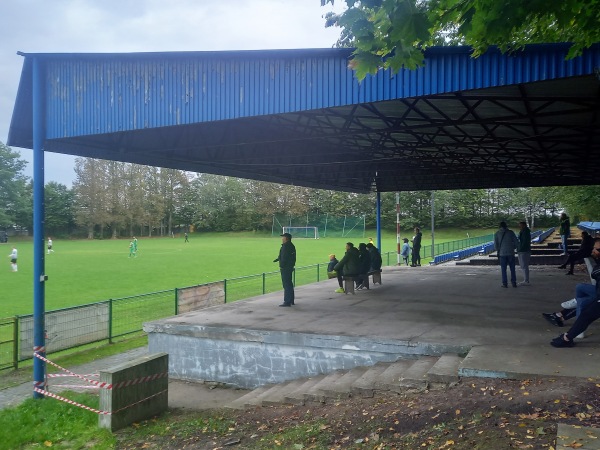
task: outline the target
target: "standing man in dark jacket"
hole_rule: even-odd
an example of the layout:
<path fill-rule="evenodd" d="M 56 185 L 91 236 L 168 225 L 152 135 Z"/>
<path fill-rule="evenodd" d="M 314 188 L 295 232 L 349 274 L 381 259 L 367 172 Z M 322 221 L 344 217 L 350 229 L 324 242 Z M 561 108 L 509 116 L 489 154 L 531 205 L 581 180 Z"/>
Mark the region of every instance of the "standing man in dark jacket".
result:
<path fill-rule="evenodd" d="M 415 234 L 412 241 L 413 243 L 412 258 L 412 262 L 411 267 L 421 266 L 421 260 L 420 253 L 422 234 L 419 227 L 415 227 L 414 230 Z"/>
<path fill-rule="evenodd" d="M 296 250 L 294 245 L 291 241 L 292 239 L 292 235 L 288 233 L 284 233 L 281 235 L 282 239 L 282 243 L 278 258 L 272 262 L 279 262 L 282 284 L 284 291 L 284 298 L 283 303 L 278 306 L 289 307 L 295 304 L 294 301 L 294 289 L 292 277 L 296 261 Z"/>
<path fill-rule="evenodd" d="M 561 238 L 563 252 L 560 256 L 566 256 L 568 251 L 568 239 L 570 236 L 570 226 L 571 228 L 570 220 L 567 214 L 563 212 L 560 217 L 560 227 L 559 234 Z"/>
<path fill-rule="evenodd" d="M 531 232 L 525 221 L 521 221 L 519 224 L 520 229 L 518 237 L 517 253 L 519 265 L 524 275 L 524 280 L 518 284 L 524 286 L 529 286 L 529 266 L 531 254 Z"/>

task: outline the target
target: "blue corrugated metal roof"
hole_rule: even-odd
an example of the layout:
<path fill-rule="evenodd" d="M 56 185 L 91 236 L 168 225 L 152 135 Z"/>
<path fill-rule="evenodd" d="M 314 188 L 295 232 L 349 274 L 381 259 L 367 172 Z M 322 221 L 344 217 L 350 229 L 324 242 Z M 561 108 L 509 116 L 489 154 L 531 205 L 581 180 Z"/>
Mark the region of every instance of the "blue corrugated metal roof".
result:
<path fill-rule="evenodd" d="M 492 49 L 474 60 L 467 47 L 442 47 L 428 49 L 424 66 L 416 70 L 381 71 L 359 83 L 346 64 L 352 49 L 330 49 L 112 54 L 26 54 L 7 145 L 32 148 L 33 124 L 32 87 L 34 60 L 41 69 L 44 150 L 143 164 L 355 192 L 525 186 L 597 184 L 600 162 L 600 81 L 595 73 L 600 65 L 600 45 L 594 45 L 579 58 L 565 60 L 568 44 L 533 45 L 511 55 Z"/>
<path fill-rule="evenodd" d="M 42 61 L 45 73 L 46 137 L 52 139 L 103 133 L 109 133 L 294 112 L 484 88 L 588 74 L 600 65 L 600 47 L 594 47 L 578 59 L 564 60 L 569 46 L 563 44 L 534 45 L 511 56 L 492 49 L 477 59 L 471 58 L 469 47 L 439 47 L 428 49 L 424 66 L 415 70 L 402 70 L 397 74 L 381 71 L 359 83 L 347 65 L 351 49 L 332 49 L 106 54 L 25 54 L 25 62 L 9 136 L 9 145 L 31 148 L 31 67 L 30 60 L 37 57 Z"/>

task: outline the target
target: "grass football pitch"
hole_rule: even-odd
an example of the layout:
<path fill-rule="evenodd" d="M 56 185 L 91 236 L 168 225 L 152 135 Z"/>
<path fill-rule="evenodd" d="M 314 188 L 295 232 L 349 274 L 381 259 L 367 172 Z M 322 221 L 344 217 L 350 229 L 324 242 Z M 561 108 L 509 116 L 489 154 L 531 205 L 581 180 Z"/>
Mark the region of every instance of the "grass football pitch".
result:
<path fill-rule="evenodd" d="M 53 239 L 54 252 L 48 255 L 45 248 L 45 270 L 48 280 L 45 284 L 45 307 L 46 311 L 159 291 L 186 287 L 226 279 L 278 271 L 278 264 L 271 262 L 277 257 L 282 238 L 250 233 L 192 233 L 187 244 L 182 235 L 171 238 L 138 238 L 138 250 L 136 258 L 129 257 L 129 240 L 67 240 Z M 33 313 L 33 242 L 29 239 L 0 245 L 0 251 L 5 251 L 4 268 L 0 270 L 0 284 L 2 291 L 0 302 L 0 318 Z M 330 252 L 343 257 L 345 242 L 367 242 L 369 236 L 376 237 L 374 232 L 363 238 L 293 239 L 297 250 L 297 267 L 307 266 L 319 263 L 327 264 Z M 466 231 L 454 231 L 436 232 L 436 243 L 466 238 Z M 382 253 L 396 251 L 396 234 L 383 234 L 382 239 Z M 18 272 L 11 272 L 9 254 L 14 244 L 19 251 Z M 490 230 L 470 231 L 471 236 L 487 235 Z M 428 245 L 428 237 L 424 232 L 423 243 Z"/>

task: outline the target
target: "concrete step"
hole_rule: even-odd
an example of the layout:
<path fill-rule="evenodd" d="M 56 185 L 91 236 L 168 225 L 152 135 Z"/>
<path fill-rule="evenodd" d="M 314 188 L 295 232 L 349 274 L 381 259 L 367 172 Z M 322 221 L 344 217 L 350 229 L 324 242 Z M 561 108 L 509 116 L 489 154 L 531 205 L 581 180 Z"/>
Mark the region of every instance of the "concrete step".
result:
<path fill-rule="evenodd" d="M 458 370 L 463 358 L 452 354 L 448 354 L 438 357 L 424 356 L 413 359 L 401 359 L 393 363 L 380 363 L 367 367 L 357 367 L 347 371 L 338 371 L 309 378 L 298 379 L 275 385 L 262 386 L 233 401 L 225 407 L 232 409 L 244 409 L 258 406 L 293 405 L 303 405 L 307 402 L 315 402 L 324 403 L 328 400 L 346 398 L 353 396 L 373 397 L 376 391 L 385 391 L 398 393 L 421 391 L 427 388 L 445 386 L 458 380 Z"/>
<path fill-rule="evenodd" d="M 332 389 L 335 383 L 340 377 L 344 375 L 344 372 L 338 371 L 331 373 L 327 375 L 319 382 L 310 388 L 305 394 L 305 400 L 310 401 L 322 403 L 326 403 L 326 396 L 324 391 Z"/>
<path fill-rule="evenodd" d="M 429 385 L 427 375 L 428 371 L 434 366 L 438 359 L 437 357 L 421 357 L 414 362 L 407 370 L 403 372 L 402 377 L 396 382 L 388 385 L 390 391 L 399 393 L 406 392 L 418 392 L 427 389 Z"/>
<path fill-rule="evenodd" d="M 375 392 L 375 384 L 380 375 L 389 367 L 390 363 L 379 363 L 373 366 L 372 366 L 352 384 L 351 391 L 352 395 L 364 397 L 373 397 Z"/>
<path fill-rule="evenodd" d="M 312 387 L 324 379 L 326 375 L 322 374 L 324 375 L 320 375 L 306 379 L 302 379 L 303 383 L 299 387 L 286 394 L 285 398 L 286 403 L 296 405 L 304 405 L 306 401 L 305 393 L 309 391 Z"/>
<path fill-rule="evenodd" d="M 351 397 L 351 390 L 353 383 L 368 370 L 368 367 L 356 367 L 347 372 L 337 379 L 334 384 L 323 388 L 322 391 L 327 399 L 334 399 L 347 398 Z"/>
<path fill-rule="evenodd" d="M 427 373 L 427 378 L 430 383 L 448 384 L 457 382 L 459 379 L 458 370 L 464 358 L 454 354 L 443 354 L 439 358 Z"/>
<path fill-rule="evenodd" d="M 266 385 L 257 388 L 251 391 L 226 405 L 225 407 L 231 409 L 245 409 L 249 405 L 258 406 L 257 398 L 273 386 L 274 385 Z"/>
<path fill-rule="evenodd" d="M 411 367 L 416 360 L 414 359 L 403 359 L 395 362 L 389 365 L 377 378 L 374 382 L 374 388 L 377 390 L 390 390 L 390 386 L 396 383 L 400 380 L 407 369 Z"/>
<path fill-rule="evenodd" d="M 248 408 L 256 406 L 262 406 L 263 399 L 267 398 L 270 395 L 274 395 L 279 389 L 279 384 L 274 385 L 270 384 L 265 386 L 264 385 L 265 389 L 263 390 L 257 395 L 253 398 L 249 398 L 244 404 L 245 407 Z M 257 390 L 261 390 L 260 386 Z"/>
<path fill-rule="evenodd" d="M 300 379 L 298 380 L 293 380 L 289 382 L 277 385 L 278 389 L 276 390 L 271 389 L 262 398 L 262 406 L 275 406 L 289 404 L 293 404 L 286 401 L 286 397 L 289 392 L 293 391 L 305 383 L 305 379 Z"/>

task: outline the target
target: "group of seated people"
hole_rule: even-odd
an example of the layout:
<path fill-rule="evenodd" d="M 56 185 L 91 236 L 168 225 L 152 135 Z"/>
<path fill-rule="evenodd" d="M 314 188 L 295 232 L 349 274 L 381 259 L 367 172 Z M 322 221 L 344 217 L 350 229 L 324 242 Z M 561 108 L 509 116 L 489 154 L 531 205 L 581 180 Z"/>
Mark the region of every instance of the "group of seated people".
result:
<path fill-rule="evenodd" d="M 344 293 L 343 277 L 349 277 L 353 278 L 358 291 L 364 287 L 368 288 L 368 279 L 369 273 L 377 272 L 381 272 L 382 260 L 380 253 L 373 243 L 360 243 L 357 249 L 351 241 L 346 244 L 346 251 L 343 258 L 339 262 L 334 254 L 329 255 L 328 273 L 330 278 L 337 277 L 339 288 L 334 291 L 337 293 Z"/>
<path fill-rule="evenodd" d="M 575 298 L 561 303 L 562 311 L 551 313 L 543 313 L 543 317 L 555 326 L 563 327 L 565 321 L 571 318 L 576 317 L 574 324 L 567 332 L 560 335 L 551 341 L 551 345 L 555 347 L 573 347 L 575 344 L 574 339 L 578 337 L 583 337 L 585 331 L 591 323 L 600 318 L 600 238 L 593 239 L 590 237 L 592 243 L 590 256 L 595 260 L 595 265 L 590 275 L 595 284 L 581 283 L 576 285 Z M 581 259 L 580 255 L 577 259 Z"/>

